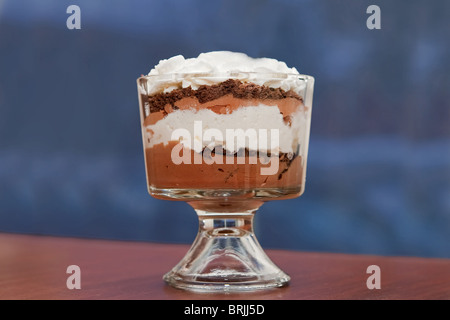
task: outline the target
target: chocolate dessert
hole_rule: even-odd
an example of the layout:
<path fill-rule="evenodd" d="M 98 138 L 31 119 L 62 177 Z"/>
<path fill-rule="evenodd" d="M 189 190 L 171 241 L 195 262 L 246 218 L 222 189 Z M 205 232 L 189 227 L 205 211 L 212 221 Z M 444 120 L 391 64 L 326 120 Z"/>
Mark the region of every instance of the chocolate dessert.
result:
<path fill-rule="evenodd" d="M 215 52 L 201 55 L 193 59 L 185 59 L 179 56 L 163 61 L 151 71 L 149 75 L 138 79 L 148 186 L 150 193 L 157 189 L 226 190 L 264 190 L 291 189 L 296 190 L 297 195 L 303 191 L 305 164 L 310 116 L 310 108 L 304 105 L 302 90 L 294 80 L 298 74 L 294 68 L 290 69 L 284 63 L 271 59 L 253 59 L 241 54 L 226 52 Z M 216 70 L 195 74 L 186 71 L 195 68 L 197 62 L 202 66 L 220 60 L 223 66 Z M 223 61 L 241 65 L 242 71 L 236 72 L 227 67 Z M 272 72 L 259 72 L 262 66 Z"/>
<path fill-rule="evenodd" d="M 147 75 L 137 79 L 148 190 L 151 196 L 162 199 L 186 201 L 197 212 L 199 224 L 197 236 L 192 246 L 183 259 L 163 277 L 166 283 L 180 289 L 202 292 L 245 292 L 286 286 L 291 278 L 274 264 L 261 248 L 253 231 L 253 216 L 265 201 L 298 197 L 303 193 L 304 187 L 314 81 L 313 77 L 299 74 L 295 68 L 290 68 L 283 62 L 273 59 L 261 58 L 255 59 L 241 53 L 220 51 L 200 54 L 197 58 L 186 59 L 182 56 L 176 56 L 159 62 Z"/>

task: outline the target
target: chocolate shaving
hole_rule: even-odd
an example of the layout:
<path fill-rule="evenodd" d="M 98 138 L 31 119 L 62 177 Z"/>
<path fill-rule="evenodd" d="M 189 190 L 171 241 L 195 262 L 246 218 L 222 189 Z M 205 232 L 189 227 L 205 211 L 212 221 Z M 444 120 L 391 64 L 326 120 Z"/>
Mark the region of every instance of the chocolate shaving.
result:
<path fill-rule="evenodd" d="M 284 161 L 286 164 L 286 168 L 279 174 L 278 179 L 279 180 L 281 180 L 284 173 L 287 172 L 292 163 L 296 156 L 295 154 L 289 153 L 281 153 L 279 156 L 279 161 L 283 163 Z"/>
<path fill-rule="evenodd" d="M 234 176 L 234 175 L 239 169 L 240 168 L 236 168 L 236 169 L 229 173 L 230 174 L 226 177 L 224 182 L 226 183 L 230 178 Z"/>

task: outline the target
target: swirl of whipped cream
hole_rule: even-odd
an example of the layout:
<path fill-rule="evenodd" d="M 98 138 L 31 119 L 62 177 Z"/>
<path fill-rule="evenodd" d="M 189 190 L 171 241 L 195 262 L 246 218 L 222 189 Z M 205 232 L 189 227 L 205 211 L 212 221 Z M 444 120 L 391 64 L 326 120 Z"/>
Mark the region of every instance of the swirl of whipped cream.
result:
<path fill-rule="evenodd" d="M 224 51 L 214 51 L 212 52 L 202 53 L 196 58 L 190 58 L 186 59 L 182 55 L 178 55 L 171 58 L 162 60 L 149 72 L 148 76 L 150 76 L 147 86 L 147 94 L 153 94 L 161 92 L 169 92 L 175 89 L 190 87 L 195 90 L 202 85 L 211 85 L 219 83 L 231 78 L 249 82 L 274 88 L 280 88 L 286 91 L 292 90 L 298 93 L 305 88 L 305 82 L 299 79 L 299 72 L 294 68 L 290 68 L 283 62 L 269 58 L 252 58 L 243 53 Z"/>

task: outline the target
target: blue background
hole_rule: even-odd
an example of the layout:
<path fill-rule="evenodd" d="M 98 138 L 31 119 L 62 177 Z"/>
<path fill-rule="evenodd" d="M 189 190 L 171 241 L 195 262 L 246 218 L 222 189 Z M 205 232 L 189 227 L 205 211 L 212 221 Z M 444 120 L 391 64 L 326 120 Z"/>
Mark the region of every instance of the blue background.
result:
<path fill-rule="evenodd" d="M 211 50 L 242 51 L 254 57 L 273 57 L 316 78 L 306 192 L 298 199 L 266 203 L 256 217 L 256 233 L 263 247 L 315 251 L 435 257 L 450 258 L 450 1 L 377 1 L 333 0 L 299 1 L 277 0 L 255 1 L 62 1 L 52 0 L 30 1 L 0 0 L 0 231 L 39 234 L 162 242 L 192 243 L 198 226 L 195 212 L 185 203 L 152 199 L 147 193 L 139 123 L 136 78 L 148 72 L 159 60 L 180 54 L 190 58 Z M 71 3 L 81 7 L 81 30 L 68 30 L 66 9 Z M 381 7 L 381 30 L 368 30 L 366 9 L 371 3 Z"/>

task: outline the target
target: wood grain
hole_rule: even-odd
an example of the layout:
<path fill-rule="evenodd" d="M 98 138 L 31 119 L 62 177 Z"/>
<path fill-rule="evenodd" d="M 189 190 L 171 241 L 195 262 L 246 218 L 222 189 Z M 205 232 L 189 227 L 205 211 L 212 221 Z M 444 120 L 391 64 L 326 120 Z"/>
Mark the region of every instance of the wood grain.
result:
<path fill-rule="evenodd" d="M 251 299 L 265 300 L 334 299 L 340 300 L 357 299 L 422 299 L 450 299 L 450 259 L 433 259 L 409 257 L 389 257 L 341 254 L 298 252 L 282 250 L 266 250 L 271 259 L 292 277 L 289 287 L 262 292 L 239 294 L 197 294 L 186 292 L 169 287 L 162 280 L 162 275 L 173 267 L 181 259 L 188 249 L 188 245 L 176 245 L 149 243 L 67 238 L 10 234 L 0 234 L 0 299 L 62 300 L 69 299 L 114 299 L 157 300 L 238 299 L 242 300 Z M 78 265 L 81 269 L 81 290 L 69 290 L 66 286 L 67 275 L 66 270 L 69 265 Z M 365 282 L 369 276 L 366 272 L 367 267 L 374 264 L 381 268 L 381 289 L 368 290 Z"/>

